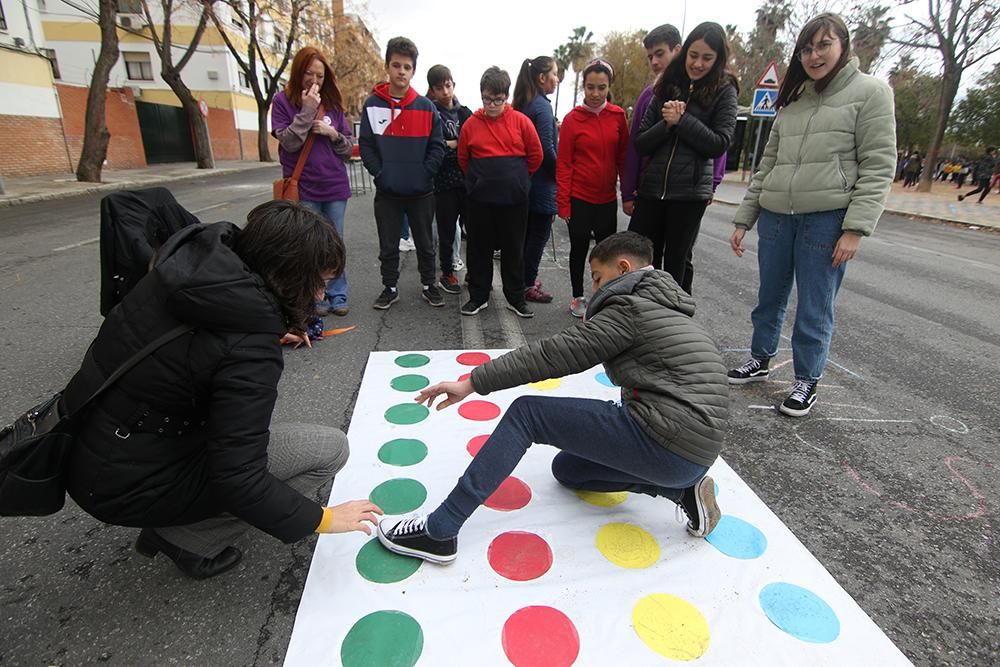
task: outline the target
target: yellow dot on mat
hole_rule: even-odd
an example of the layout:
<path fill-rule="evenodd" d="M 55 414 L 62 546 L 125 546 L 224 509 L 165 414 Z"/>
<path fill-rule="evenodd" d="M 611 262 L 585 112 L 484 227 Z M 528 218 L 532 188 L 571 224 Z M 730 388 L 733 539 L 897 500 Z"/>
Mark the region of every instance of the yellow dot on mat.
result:
<path fill-rule="evenodd" d="M 536 382 L 528 383 L 530 387 L 541 391 L 557 389 L 561 386 L 561 379 L 557 378 L 551 378 Z"/>
<path fill-rule="evenodd" d="M 710 642 L 710 631 L 706 620 L 697 608 L 685 600 L 676 596 L 667 594 L 651 594 L 639 600 L 633 609 L 632 618 L 633 627 L 640 638 L 649 648 L 661 655 L 674 660 L 694 660 L 703 656 L 708 649 Z"/>
<path fill-rule="evenodd" d="M 633 569 L 648 567 L 656 563 L 660 556 L 660 548 L 654 537 L 641 527 L 627 523 L 610 523 L 604 525 L 598 530 L 596 538 L 596 545 L 599 551 L 611 562 L 621 567 Z"/>
<path fill-rule="evenodd" d="M 578 490 L 574 492 L 580 499 L 590 504 L 600 507 L 610 507 L 618 505 L 624 502 L 628 496 L 628 492 L 598 492 L 582 490 Z"/>

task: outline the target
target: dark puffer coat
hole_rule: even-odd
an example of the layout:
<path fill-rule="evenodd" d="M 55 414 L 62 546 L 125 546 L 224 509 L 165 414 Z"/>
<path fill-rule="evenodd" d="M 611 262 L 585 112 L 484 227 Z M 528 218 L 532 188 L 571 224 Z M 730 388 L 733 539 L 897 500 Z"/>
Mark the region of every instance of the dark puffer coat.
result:
<path fill-rule="evenodd" d="M 233 250 L 240 230 L 230 223 L 189 226 L 171 237 L 158 253 L 155 268 L 108 315 L 82 365 L 66 389 L 67 408 L 78 406 L 113 370 L 149 342 L 182 322 L 196 326 L 194 331 L 168 343 L 141 362 L 86 411 L 69 464 L 67 486 L 72 497 L 85 511 L 105 522 L 119 525 L 149 527 L 185 524 L 227 512 L 284 541 L 293 542 L 313 532 L 320 522 L 323 508 L 267 473 L 267 452 L 270 421 L 283 364 L 279 338 L 286 330 L 286 321 L 275 298 Z"/>
<path fill-rule="evenodd" d="M 533 382 L 581 372 L 602 362 L 610 379 L 621 388 L 621 400 L 649 437 L 674 453 L 700 465 L 711 466 L 721 451 L 728 413 L 728 388 L 726 370 L 716 345 L 700 325 L 693 320 L 694 300 L 680 289 L 669 273 L 653 270 L 630 272 L 604 285 L 592 299 L 584 323 L 517 349 L 475 369 L 470 377 L 477 392 L 483 394 Z"/>
<path fill-rule="evenodd" d="M 694 101 L 687 101 L 687 95 L 676 98 L 687 102 L 686 109 L 679 122 L 671 128 L 663 121 L 661 109 L 667 99 L 656 97 L 648 108 L 635 141 L 636 150 L 641 155 L 650 156 L 650 162 L 643 173 L 638 192 L 641 198 L 664 200 L 710 200 L 713 196 L 713 160 L 723 155 L 729 149 L 736 126 L 737 98 L 736 90 L 731 84 L 721 87 L 712 103 L 706 106 Z"/>

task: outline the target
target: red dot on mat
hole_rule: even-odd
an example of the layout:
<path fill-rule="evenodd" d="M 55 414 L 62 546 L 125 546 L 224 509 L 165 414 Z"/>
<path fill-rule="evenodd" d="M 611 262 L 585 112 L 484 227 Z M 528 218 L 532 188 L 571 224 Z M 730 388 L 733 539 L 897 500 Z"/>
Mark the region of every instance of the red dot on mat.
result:
<path fill-rule="evenodd" d="M 466 352 L 458 355 L 456 359 L 458 363 L 468 366 L 478 366 L 488 362 L 492 359 L 488 354 L 480 352 Z"/>
<path fill-rule="evenodd" d="M 523 508 L 531 499 L 531 490 L 525 482 L 512 475 L 505 479 L 494 493 L 485 500 L 484 505 L 489 508 L 500 511 L 511 511 Z"/>
<path fill-rule="evenodd" d="M 459 415 L 466 419 L 477 421 L 486 421 L 494 419 L 500 415 L 500 408 L 495 404 L 488 401 L 476 400 L 463 403 L 458 409 Z"/>
<path fill-rule="evenodd" d="M 457 381 L 461 382 L 471 377 L 471 373 L 467 373 L 460 375 Z"/>
<path fill-rule="evenodd" d="M 514 581 L 526 581 L 539 578 L 549 570 L 553 561 L 553 555 L 550 547 L 543 538 L 533 533 L 521 531 L 509 531 L 497 536 L 490 544 L 487 555 L 490 565 L 499 575 Z"/>
<path fill-rule="evenodd" d="M 502 632 L 502 646 L 507 657 L 515 667 L 560 667 L 572 665 L 578 656 L 580 645 L 579 635 L 571 620 L 563 613 L 551 607 L 539 606 L 531 606 L 520 609 L 510 616 L 505 623 Z"/>
<path fill-rule="evenodd" d="M 467 450 L 471 456 L 475 456 L 483 446 L 490 436 L 490 434 L 485 434 L 474 437 L 470 439 L 467 445 Z"/>

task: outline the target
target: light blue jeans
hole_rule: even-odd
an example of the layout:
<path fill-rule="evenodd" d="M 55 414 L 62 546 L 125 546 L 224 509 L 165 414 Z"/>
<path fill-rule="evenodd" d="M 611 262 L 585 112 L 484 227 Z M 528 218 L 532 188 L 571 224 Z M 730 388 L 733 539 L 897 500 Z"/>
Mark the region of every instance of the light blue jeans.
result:
<path fill-rule="evenodd" d="M 845 209 L 794 215 L 777 214 L 762 208 L 757 225 L 760 284 L 758 294 L 758 303 L 752 313 L 753 334 L 751 344 L 751 356 L 762 361 L 777 354 L 782 327 L 793 282 L 797 291 L 797 305 L 791 342 L 795 378 L 801 380 L 819 380 L 825 367 L 834 326 L 834 303 L 847 266 L 832 267 L 832 254 L 841 235 Z"/>
<path fill-rule="evenodd" d="M 299 205 L 318 213 L 329 219 L 343 241 L 344 222 L 347 200 L 318 202 L 301 200 Z M 348 284 L 345 270 L 340 276 L 327 284 L 325 292 L 325 300 L 332 309 L 347 307 L 347 300 Z"/>

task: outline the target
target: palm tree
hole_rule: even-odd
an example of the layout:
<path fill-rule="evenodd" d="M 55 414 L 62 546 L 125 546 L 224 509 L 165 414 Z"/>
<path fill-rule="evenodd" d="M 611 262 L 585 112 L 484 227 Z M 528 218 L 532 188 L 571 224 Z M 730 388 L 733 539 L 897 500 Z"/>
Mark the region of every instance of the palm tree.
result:
<path fill-rule="evenodd" d="M 566 71 L 570 64 L 570 60 L 568 45 L 564 44 L 556 48 L 553 55 L 557 65 L 558 82 L 557 87 L 554 113 L 558 118 L 558 113 L 559 93 Z"/>
<path fill-rule="evenodd" d="M 566 44 L 572 67 L 573 67 L 575 75 L 573 104 L 575 105 L 578 98 L 578 94 L 580 79 L 580 74 L 584 67 L 586 62 L 590 59 L 593 54 L 595 45 L 591 40 L 593 36 L 593 32 L 587 31 L 586 26 L 581 26 L 574 29 L 573 33 Z"/>

